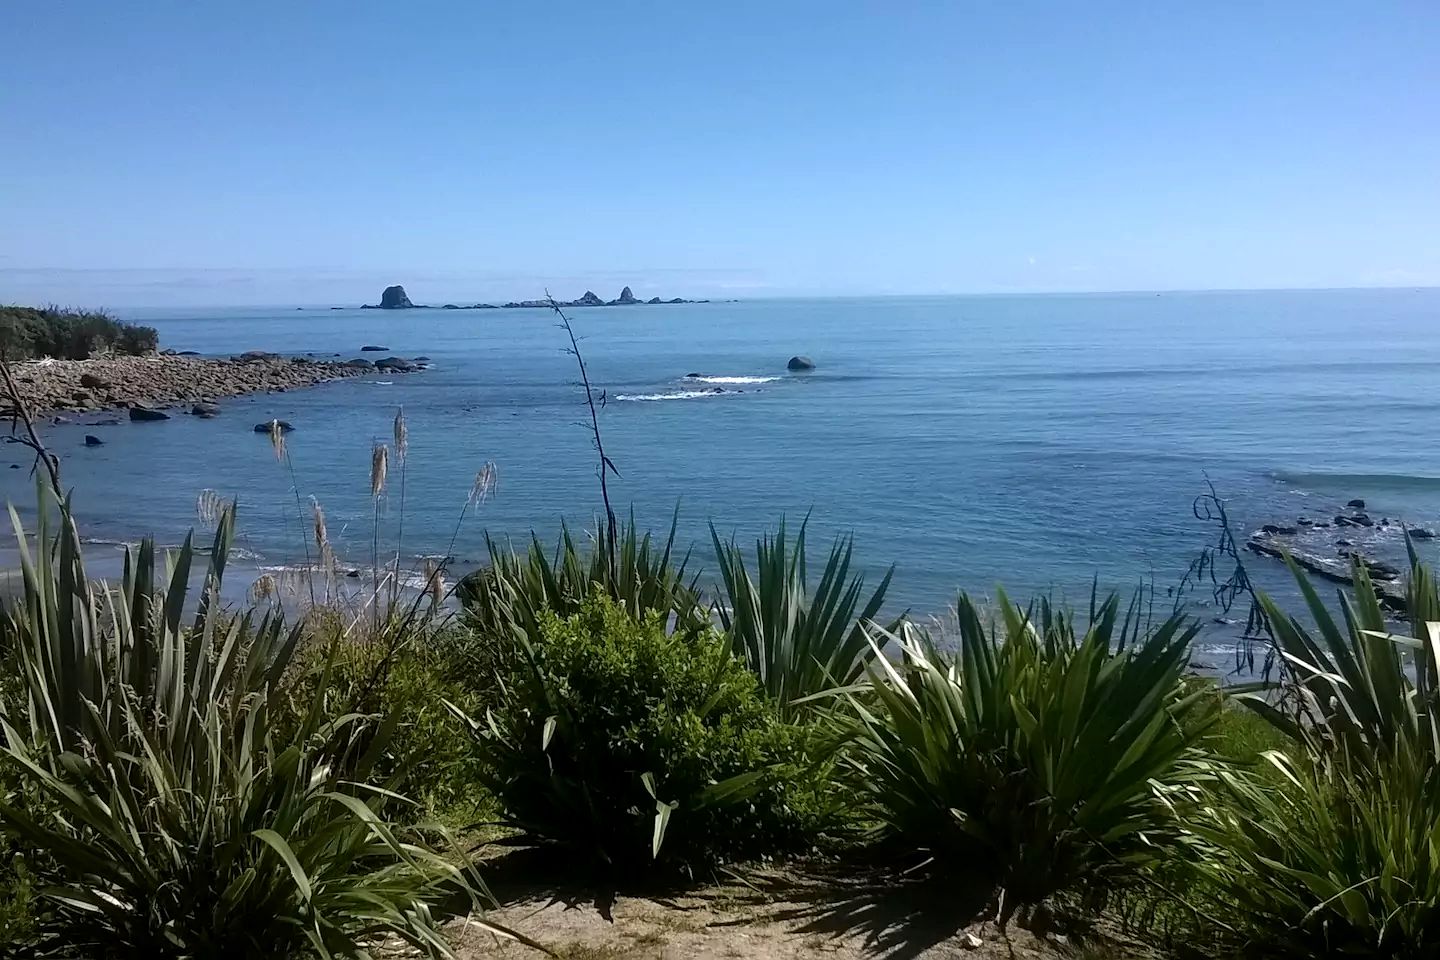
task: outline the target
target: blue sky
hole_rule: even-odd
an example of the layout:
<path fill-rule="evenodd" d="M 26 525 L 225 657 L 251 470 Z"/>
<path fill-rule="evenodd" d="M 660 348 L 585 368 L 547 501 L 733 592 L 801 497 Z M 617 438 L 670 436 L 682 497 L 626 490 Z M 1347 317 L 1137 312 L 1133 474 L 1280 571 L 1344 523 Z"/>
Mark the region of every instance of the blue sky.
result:
<path fill-rule="evenodd" d="M 113 305 L 343 303 L 374 300 L 382 284 L 403 281 L 417 302 L 599 292 L 611 297 L 623 282 L 643 294 L 733 296 L 1440 284 L 1440 5 L 1434 2 L 994 3 L 273 3 L 85 2 L 1 4 L 0 299 Z"/>

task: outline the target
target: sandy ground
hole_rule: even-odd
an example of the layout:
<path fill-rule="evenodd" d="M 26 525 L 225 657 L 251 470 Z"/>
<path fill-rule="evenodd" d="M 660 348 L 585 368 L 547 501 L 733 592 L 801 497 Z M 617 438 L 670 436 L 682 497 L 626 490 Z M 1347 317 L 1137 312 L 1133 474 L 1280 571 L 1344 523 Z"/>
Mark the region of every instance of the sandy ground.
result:
<path fill-rule="evenodd" d="M 1039 933 L 1013 925 L 1004 933 L 989 921 L 965 921 L 975 915 L 962 891 L 912 883 L 882 875 L 839 877 L 832 868 L 818 871 L 763 871 L 675 895 L 609 896 L 550 889 L 488 873 L 501 907 L 485 917 L 540 942 L 557 956 L 569 960 L 715 960 L 744 957 L 771 960 L 887 958 L 891 960 L 940 960 L 963 957 L 981 960 L 1149 960 L 1155 955 L 1143 948 L 1095 934 Z M 462 958 L 542 956 L 529 946 L 505 942 L 465 921 L 455 921 L 448 930 Z"/>

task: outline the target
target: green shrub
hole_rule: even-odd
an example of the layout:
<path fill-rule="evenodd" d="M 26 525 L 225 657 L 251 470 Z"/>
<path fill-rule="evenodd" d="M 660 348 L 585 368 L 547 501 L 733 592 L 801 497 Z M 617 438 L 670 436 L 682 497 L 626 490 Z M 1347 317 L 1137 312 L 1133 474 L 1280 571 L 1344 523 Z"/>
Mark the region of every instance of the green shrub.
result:
<path fill-rule="evenodd" d="M 863 577 L 849 578 L 853 542 L 847 538 L 835 542 L 819 581 L 812 590 L 807 573 L 806 523 L 802 523 L 794 544 L 789 543 L 783 519 L 774 538 L 765 537 L 756 544 L 755 577 L 748 571 L 744 551 L 733 542 L 723 542 L 712 525 L 712 540 L 720 564 L 724 594 L 714 607 L 735 653 L 744 660 L 785 716 L 798 712 L 795 702 L 860 678 L 872 651 L 861 626 L 878 616 L 893 573 L 893 567 L 861 606 L 864 587 Z"/>
<path fill-rule="evenodd" d="M 375 755 L 372 777 L 389 789 L 414 800 L 425 816 L 458 827 L 493 814 L 493 801 L 482 782 L 468 727 L 445 704 L 456 703 L 468 713 L 480 712 L 484 703 L 449 658 L 458 627 L 396 616 L 383 624 L 379 633 L 360 642 L 345 636 L 340 624 L 326 617 L 312 627 L 311 652 L 332 662 L 329 672 L 309 671 L 297 679 L 292 698 L 302 707 L 318 695 L 325 695 L 334 715 L 350 712 L 396 718 L 383 751 Z M 323 678 L 328 684 L 328 692 L 314 689 Z"/>
<path fill-rule="evenodd" d="M 120 322 L 102 311 L 81 311 L 55 307 L 39 308 L 0 305 L 0 347 L 8 359 L 28 359 L 46 357 L 61 359 L 85 359 L 97 353 L 112 352 L 127 355 L 143 355 L 153 353 L 158 346 L 158 334 L 153 328 Z"/>
<path fill-rule="evenodd" d="M 692 868 L 721 860 L 792 849 L 811 838 L 821 811 L 824 777 L 814 769 L 815 731 L 780 722 L 748 673 L 712 628 L 692 628 L 667 634 L 663 612 L 651 611 L 638 620 L 605 594 L 595 594 L 568 618 L 542 611 L 534 638 L 517 640 L 496 662 L 498 694 L 482 716 L 471 720 L 484 777 L 501 804 L 505 819 L 534 839 L 563 844 L 614 870 L 639 869 L 655 858 L 672 867 Z"/>
<path fill-rule="evenodd" d="M 1204 690 L 1187 690 L 1183 677 L 1195 628 L 1174 617 L 1152 632 L 1142 632 L 1128 615 L 1117 631 L 1118 601 L 1113 596 L 1093 612 L 1089 627 L 1079 636 L 1072 618 L 1042 603 L 1035 618 L 1011 604 L 1000 594 L 1003 627 L 990 631 L 968 596 L 958 604 L 959 653 L 951 658 L 910 626 L 900 635 L 876 630 L 874 644 L 893 644 L 900 659 L 875 658 L 862 694 L 850 693 L 852 745 L 845 755 L 853 786 L 892 836 L 939 859 L 939 867 L 968 872 L 1000 889 L 1003 921 L 1016 909 L 1066 890 L 1095 895 L 1162 856 L 1180 831 L 1172 807 L 1189 795 L 1197 748 L 1215 714 L 1214 701 Z"/>
<path fill-rule="evenodd" d="M 1440 771 L 1410 758 L 1379 759 L 1361 773 L 1343 763 L 1307 755 L 1295 761 L 1277 752 L 1269 757 L 1280 778 L 1241 771 L 1223 777 L 1195 830 L 1212 844 L 1202 863 L 1202 879 L 1217 892 L 1236 947 L 1253 956 L 1271 958 L 1335 956 L 1420 960 L 1440 954 Z"/>
<path fill-rule="evenodd" d="M 1440 954 L 1440 692 L 1440 604 L 1433 575 L 1413 553 L 1407 605 L 1414 636 L 1392 636 L 1366 568 L 1356 563 L 1353 595 L 1339 594 L 1340 621 L 1335 620 L 1303 572 L 1292 564 L 1313 628 L 1286 614 L 1270 596 L 1260 598 L 1285 666 L 1278 682 L 1241 700 L 1290 739 L 1285 749 L 1267 752 L 1269 771 L 1239 770 L 1221 775 L 1194 829 L 1208 844 L 1199 863 L 1200 879 L 1225 902 L 1236 946 L 1263 957 L 1343 956 L 1417 958 Z"/>
<path fill-rule="evenodd" d="M 153 543 L 127 558 L 121 591 L 98 589 L 87 579 L 74 521 L 63 506 L 59 536 L 50 533 L 43 500 L 35 557 L 12 509 L 23 569 L 24 592 L 6 605 L 0 631 L 18 655 L 23 675 L 20 693 L 4 699 L 0 759 L 41 802 L 0 801 L 0 826 L 29 852 L 45 902 L 33 955 L 172 958 L 324 955 L 362 958 L 376 937 L 395 937 L 432 956 L 450 956 L 431 906 L 475 887 L 458 866 L 398 835 L 381 814 L 396 799 L 361 783 L 368 758 L 348 756 L 360 736 L 378 753 L 385 736 L 365 733 L 371 719 L 353 714 L 326 718 L 324 698 L 315 697 L 299 727 L 276 737 L 275 719 L 298 636 L 276 613 L 229 615 L 219 608 L 220 585 L 234 526 L 229 510 L 222 516 L 193 622 L 184 622 L 193 550 L 188 540 L 157 581 Z"/>

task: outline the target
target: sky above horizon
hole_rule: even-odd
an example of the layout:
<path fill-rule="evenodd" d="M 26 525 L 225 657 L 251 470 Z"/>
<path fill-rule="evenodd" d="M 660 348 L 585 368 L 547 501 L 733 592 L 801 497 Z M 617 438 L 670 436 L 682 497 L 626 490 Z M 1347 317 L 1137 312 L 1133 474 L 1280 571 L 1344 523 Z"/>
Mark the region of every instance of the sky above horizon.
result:
<path fill-rule="evenodd" d="M 416 303 L 577 296 L 583 291 L 693 297 L 1440 285 L 1440 3 L 916 3 L 304 3 L 81 2 L 0 4 L 0 119 L 8 136 L 0 157 L 0 301 L 112 306 L 373 303 L 386 283 L 403 283 Z"/>

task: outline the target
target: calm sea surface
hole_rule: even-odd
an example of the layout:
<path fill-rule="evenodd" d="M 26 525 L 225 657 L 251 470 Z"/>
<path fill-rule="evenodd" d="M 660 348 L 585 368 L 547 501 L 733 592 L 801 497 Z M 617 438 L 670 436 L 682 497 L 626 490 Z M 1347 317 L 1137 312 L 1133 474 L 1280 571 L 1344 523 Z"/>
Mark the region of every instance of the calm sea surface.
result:
<path fill-rule="evenodd" d="M 1002 582 L 1016 594 L 1051 588 L 1084 598 L 1091 579 L 1125 590 L 1152 576 L 1162 595 L 1214 532 L 1190 515 L 1207 475 L 1230 501 L 1239 527 L 1332 514 L 1346 499 L 1364 497 L 1372 514 L 1440 526 L 1440 290 L 1394 290 L 758 301 L 573 310 L 592 378 L 610 398 L 601 415 L 608 452 L 621 472 L 611 488 L 618 506 L 659 530 L 679 504 L 681 531 L 709 571 L 707 522 L 749 539 L 780 519 L 809 515 L 815 544 L 853 530 L 861 563 L 876 573 L 895 563 L 895 601 L 921 612 L 942 612 L 961 588 L 985 594 Z M 90 538 L 122 542 L 149 531 L 173 543 L 194 520 L 196 495 L 207 487 L 239 498 L 243 548 L 262 564 L 292 564 L 304 555 L 291 480 L 252 425 L 275 416 L 295 423 L 289 446 L 301 495 L 322 502 L 342 560 L 362 566 L 370 555 L 369 463 L 372 440 L 389 441 L 395 409 L 403 406 L 410 430 L 402 552 L 453 555 L 462 569 L 481 560 L 484 535 L 554 537 L 562 517 L 583 526 L 598 508 L 597 483 L 573 361 L 550 314 L 535 310 L 387 312 L 291 308 L 122 311 L 160 330 L 164 346 L 216 355 L 256 349 L 353 357 L 365 343 L 432 358 L 432 370 L 228 401 L 218 419 L 48 428 Z M 454 533 L 474 473 L 488 460 L 499 466 L 499 493 Z M 381 538 L 392 550 L 402 510 L 394 465 Z M 0 472 L 6 496 L 23 506 L 34 499 L 25 470 Z M 796 353 L 812 356 L 819 367 L 806 376 L 786 373 L 786 359 Z M 1270 560 L 1250 566 L 1268 586 L 1284 587 Z M 85 432 L 103 435 L 105 447 L 85 449 Z M 0 455 L 18 463 L 23 450 L 7 445 Z"/>

